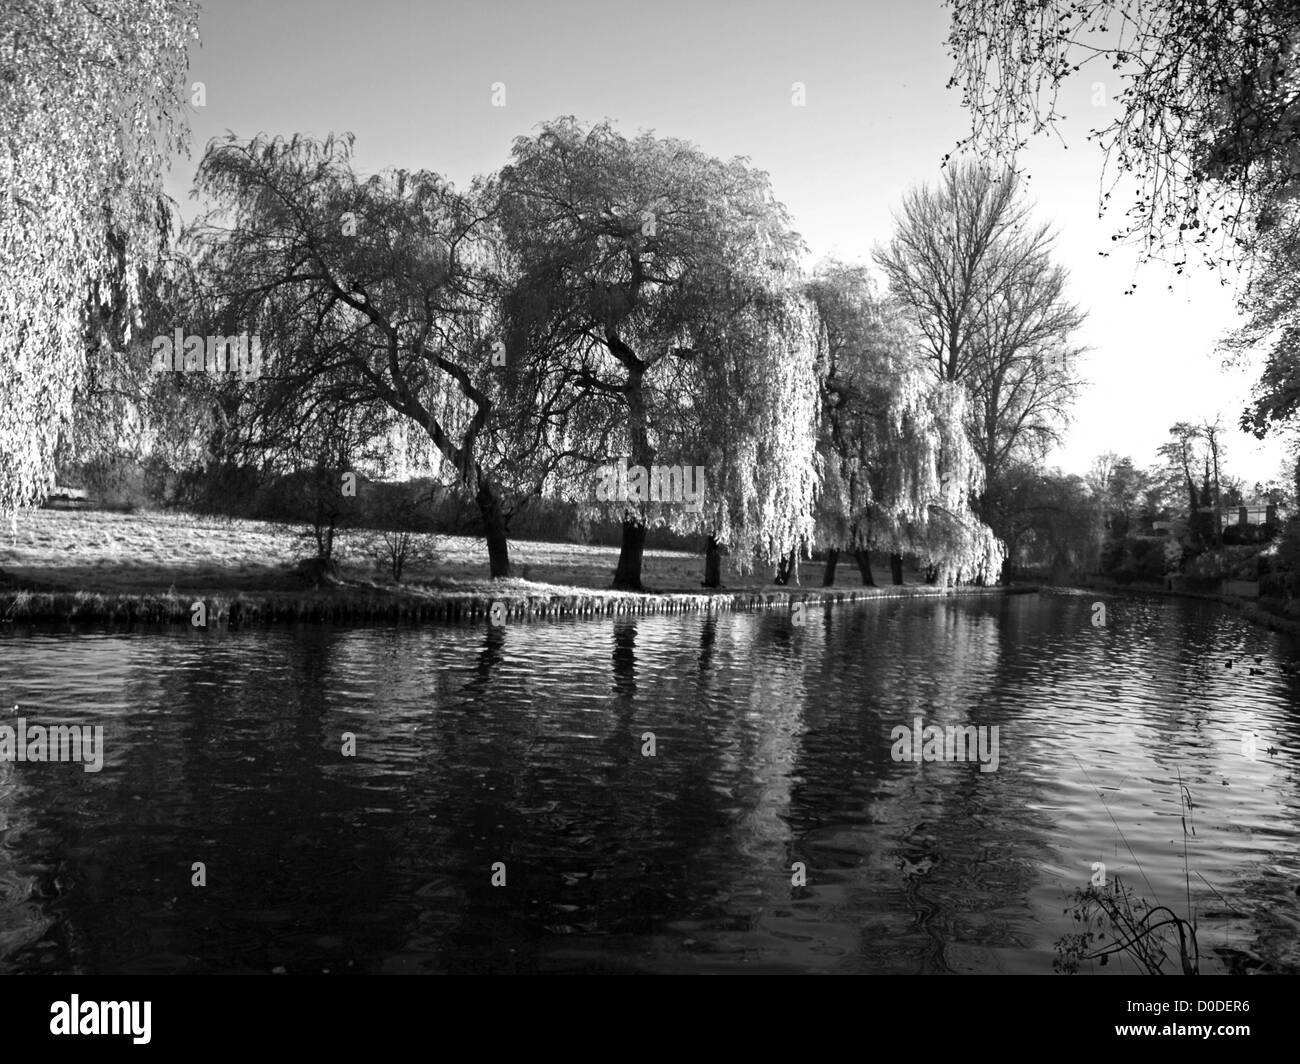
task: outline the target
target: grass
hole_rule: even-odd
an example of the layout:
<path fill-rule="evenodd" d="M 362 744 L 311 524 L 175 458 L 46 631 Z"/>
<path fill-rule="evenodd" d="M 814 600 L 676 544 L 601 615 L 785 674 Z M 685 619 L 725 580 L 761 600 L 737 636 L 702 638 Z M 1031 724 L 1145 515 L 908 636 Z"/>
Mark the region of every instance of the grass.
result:
<path fill-rule="evenodd" d="M 39 510 L 19 515 L 15 531 L 0 523 L 0 618 L 184 621 L 194 601 L 205 601 L 210 619 L 237 621 L 251 617 L 349 620 L 382 617 L 453 619 L 486 611 L 485 600 L 505 602 L 512 613 L 550 610 L 545 603 L 567 603 L 561 612 L 577 613 L 646 608 L 647 596 L 608 590 L 619 554 L 616 547 L 515 541 L 510 544 L 514 579 L 490 580 L 486 547 L 480 538 L 438 535 L 436 564 L 409 564 L 399 585 L 380 572 L 362 545 L 368 534 L 343 532 L 335 543 L 341 583 L 309 589 L 293 568 L 306 553 L 298 529 L 258 521 L 226 520 L 170 512 L 126 513 L 85 510 Z M 646 550 L 643 562 L 644 584 L 658 596 L 690 596 L 694 603 L 718 594 L 702 589 L 703 557 L 681 552 Z M 724 595 L 820 592 L 821 564 L 801 565 L 802 586 L 776 587 L 768 571 L 740 576 L 723 569 Z M 853 562 L 840 564 L 835 592 L 861 592 L 859 575 Z M 888 570 L 873 573 L 881 593 L 934 594 L 944 590 L 931 587 L 891 588 Z M 692 608 L 684 601 L 667 603 L 669 608 Z"/>

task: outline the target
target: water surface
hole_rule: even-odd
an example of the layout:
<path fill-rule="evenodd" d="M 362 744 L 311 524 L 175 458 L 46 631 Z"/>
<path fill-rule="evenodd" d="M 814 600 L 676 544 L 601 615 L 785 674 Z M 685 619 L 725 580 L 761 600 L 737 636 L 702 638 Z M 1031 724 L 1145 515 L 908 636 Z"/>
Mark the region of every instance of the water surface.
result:
<path fill-rule="evenodd" d="M 237 631 L 7 632 L 0 639 L 0 719 L 104 726 L 104 766 L 94 774 L 75 764 L 0 764 L 0 972 L 697 972 L 1050 973 L 1058 939 L 1078 929 L 1064 911 L 1101 862 L 1146 901 L 1197 914 L 1202 972 L 1295 969 L 1300 962 L 1299 680 L 1279 667 L 1299 660 L 1293 643 L 1206 602 L 1110 596 L 1106 628 L 1091 625 L 1093 594 L 1048 593 L 1009 597 L 876 601 L 814 611 L 803 628 L 772 612 L 519 623 L 505 627 L 341 628 L 322 626 Z M 999 765 L 893 761 L 890 731 L 919 717 L 927 724 L 998 727 Z M 192 886 L 194 862 L 206 866 L 206 886 Z M 796 861 L 806 867 L 806 886 L 791 885 Z M 1193 804 L 1189 819 L 1180 801 L 1180 778 Z M 1243 750 L 1243 733 L 1257 735 L 1254 757 Z M 1120 959 L 1096 972 L 1134 971 Z"/>

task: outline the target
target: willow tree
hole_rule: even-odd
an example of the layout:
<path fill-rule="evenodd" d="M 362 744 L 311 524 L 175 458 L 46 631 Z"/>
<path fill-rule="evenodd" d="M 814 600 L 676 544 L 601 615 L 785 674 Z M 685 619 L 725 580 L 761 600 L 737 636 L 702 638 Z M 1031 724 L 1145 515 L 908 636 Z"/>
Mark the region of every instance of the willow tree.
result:
<path fill-rule="evenodd" d="M 710 480 L 703 510 L 689 529 L 707 537 L 704 587 L 721 585 L 720 554 L 725 548 L 736 571 L 746 573 L 755 563 L 770 567 L 777 563 L 785 574 L 799 552 L 807 553 L 813 544 L 815 503 L 823 464 L 816 445 L 820 419 L 817 373 L 819 323 L 794 274 L 768 290 L 752 289 L 740 300 L 723 290 L 703 292 L 709 304 L 700 308 L 699 319 L 708 322 L 689 338 L 702 357 L 693 364 L 691 439 L 704 457 Z"/>
<path fill-rule="evenodd" d="M 823 326 L 820 372 L 822 409 L 819 445 L 825 472 L 817 507 L 817 541 L 828 551 L 824 585 L 832 584 L 840 550 L 852 552 L 864 583 L 871 583 L 870 549 L 888 550 L 895 583 L 902 582 L 901 555 L 911 552 L 946 578 L 960 571 L 968 578 L 989 577 L 1000 561 L 999 546 L 987 526 L 970 511 L 970 498 L 983 489 L 984 469 L 965 429 L 967 398 L 961 384 L 937 380 L 927 368 L 925 351 L 897 305 L 877 295 L 866 267 L 832 261 L 821 264 L 807 287 Z"/>
<path fill-rule="evenodd" d="M 127 341 L 132 307 L 139 302 L 138 271 L 157 258 L 169 226 L 161 192 L 161 172 L 168 155 L 183 148 L 189 134 L 180 116 L 188 43 L 197 38 L 197 6 L 185 0 L 163 0 L 133 5 L 77 0 L 7 0 L 0 12 L 0 166 L 4 170 L 0 212 L 0 471 L 0 510 L 11 512 L 37 504 L 52 484 L 58 439 L 69 425 L 76 391 L 83 380 L 88 347 L 100 342 L 99 323 L 111 318 L 116 332 L 109 342 Z"/>
<path fill-rule="evenodd" d="M 518 356 L 551 367 L 582 400 L 573 411 L 569 450 L 586 454 L 589 470 L 618 460 L 643 470 L 673 466 L 704 467 L 710 527 L 701 527 L 699 514 L 679 505 L 668 508 L 637 498 L 601 499 L 599 512 L 622 521 L 622 544 L 613 586 L 639 590 L 647 527 L 660 523 L 712 532 L 715 546 L 733 540 L 741 553 L 791 548 L 810 457 L 791 459 L 777 439 L 789 414 L 780 403 L 798 403 L 799 347 L 788 304 L 801 246 L 765 175 L 741 158 L 722 163 L 689 143 L 642 134 L 631 141 L 604 124 L 583 128 L 571 117 L 547 123 L 537 136 L 516 139 L 512 161 L 499 175 L 501 225 L 523 281 L 533 293 L 533 349 Z M 737 463 L 755 463 L 746 474 Z"/>
<path fill-rule="evenodd" d="M 85 372 L 75 398 L 70 429 L 62 436 L 56 464 L 65 474 L 69 471 L 93 492 L 107 494 L 126 485 L 134 472 L 142 472 L 156 488 L 163 488 L 176 477 L 203 465 L 226 407 L 219 382 L 203 374 L 162 374 L 152 371 L 152 338 L 172 335 L 177 324 L 188 324 L 187 333 L 224 332 L 206 328 L 192 300 L 189 269 L 183 258 L 166 254 L 158 267 L 144 272 L 128 342 L 120 345 L 103 342 L 88 352 Z"/>
<path fill-rule="evenodd" d="M 1008 580 L 1004 539 L 975 504 L 983 495 L 988 483 L 984 463 L 966 428 L 968 392 L 953 382 L 940 382 L 920 402 L 920 413 L 912 432 L 924 434 L 924 443 L 918 441 L 926 473 L 924 492 L 929 498 L 921 515 L 914 508 L 895 524 L 894 540 L 916 555 L 920 563 L 929 569 L 931 580 L 940 584 L 971 582 L 982 584 L 1000 577 Z"/>
<path fill-rule="evenodd" d="M 193 242 L 220 288 L 223 320 L 263 329 L 272 380 L 265 400 L 275 408 L 384 405 L 426 435 L 480 509 L 492 578 L 510 576 L 508 545 L 498 472 L 485 461 L 486 441 L 499 426 L 493 354 L 500 342 L 489 223 L 476 189 L 459 194 L 435 173 L 395 171 L 359 179 L 351 167 L 350 138 L 257 138 L 245 145 L 232 138 L 209 145 L 195 182 L 216 206 L 192 231 Z"/>

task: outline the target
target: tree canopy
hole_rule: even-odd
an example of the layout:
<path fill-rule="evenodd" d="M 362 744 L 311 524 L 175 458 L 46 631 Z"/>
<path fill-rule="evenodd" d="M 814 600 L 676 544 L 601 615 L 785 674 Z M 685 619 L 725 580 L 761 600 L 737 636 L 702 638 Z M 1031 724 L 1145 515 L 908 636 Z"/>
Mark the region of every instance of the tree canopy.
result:
<path fill-rule="evenodd" d="M 501 425 L 494 398 L 499 387 L 490 358 L 501 331 L 487 218 L 479 192 L 457 193 L 437 174 L 394 171 L 359 180 L 351 165 L 352 138 L 256 138 L 245 145 L 232 137 L 209 145 L 195 182 L 217 205 L 191 232 L 196 251 L 207 263 L 216 294 L 215 315 L 231 330 L 261 331 L 274 367 L 261 408 L 263 412 L 288 411 L 290 423 L 319 407 L 382 406 L 420 427 L 483 511 L 493 575 L 510 575 L 498 472 L 485 460 L 486 442 Z"/>
<path fill-rule="evenodd" d="M 545 124 L 535 136 L 516 139 L 511 162 L 498 177 L 501 226 L 532 310 L 528 346 L 512 357 L 550 366 L 582 400 L 566 447 L 589 468 L 571 488 L 591 513 L 623 521 L 623 545 L 615 586 L 638 588 L 645 529 L 658 523 L 734 545 L 744 565 L 753 550 L 784 555 L 809 533 L 815 476 L 812 433 L 816 410 L 812 339 L 806 309 L 798 305 L 800 242 L 766 175 L 741 158 L 724 162 L 685 142 L 644 133 L 629 140 L 604 122 L 587 128 L 569 116 Z M 660 464 L 705 468 L 707 493 L 700 510 L 627 499 L 597 501 L 589 477 L 619 456 L 644 469 Z"/>
<path fill-rule="evenodd" d="M 970 499 L 984 488 L 984 470 L 965 430 L 966 397 L 962 385 L 937 379 L 927 366 L 927 350 L 898 304 L 878 295 L 866 267 L 829 260 L 819 265 L 807 287 L 825 329 L 819 366 L 822 400 L 820 439 L 823 475 L 817 506 L 817 541 L 831 550 L 913 552 L 946 574 L 993 575 L 1001 556 L 988 528 L 970 510 Z"/>
<path fill-rule="evenodd" d="M 0 12 L 0 161 L 4 171 L 0 216 L 0 395 L 0 469 L 0 510 L 11 512 L 38 503 L 53 483 L 56 448 L 71 422 L 74 396 L 84 380 L 88 350 L 102 343 L 126 343 L 140 299 L 139 272 L 156 260 L 166 240 L 171 220 L 161 193 L 161 173 L 169 155 L 184 148 L 189 134 L 181 113 L 188 42 L 197 39 L 197 6 L 187 0 L 160 0 L 131 4 L 58 0 L 7 0 Z"/>
<path fill-rule="evenodd" d="M 1237 260 L 1275 221 L 1278 205 L 1292 201 L 1300 187 L 1300 157 L 1296 135 L 1300 120 L 1300 83 L 1294 55 L 1300 36 L 1300 7 L 1288 0 L 1235 0 L 1231 3 L 1171 0 L 947 0 L 952 12 L 948 44 L 956 66 L 949 86 L 959 87 L 972 117 L 972 133 L 962 144 L 1011 160 L 1031 136 L 1058 128 L 1061 89 L 1076 74 L 1092 78 L 1093 104 L 1106 106 L 1113 119 L 1088 134 L 1103 149 L 1103 205 L 1107 204 L 1119 178 L 1133 181 L 1133 197 L 1115 239 L 1138 238 L 1144 257 L 1169 254 L 1180 269 L 1193 248 L 1214 265 Z"/>

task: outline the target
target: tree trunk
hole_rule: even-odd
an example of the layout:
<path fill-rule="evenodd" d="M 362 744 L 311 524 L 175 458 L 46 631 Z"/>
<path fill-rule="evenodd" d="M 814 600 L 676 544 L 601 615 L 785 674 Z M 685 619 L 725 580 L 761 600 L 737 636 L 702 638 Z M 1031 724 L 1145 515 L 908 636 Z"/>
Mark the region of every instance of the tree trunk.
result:
<path fill-rule="evenodd" d="M 788 556 L 783 556 L 778 563 L 777 570 L 773 580 L 776 585 L 783 586 L 788 582 L 789 574 L 789 561 Z"/>
<path fill-rule="evenodd" d="M 780 586 L 787 586 L 792 573 L 796 572 L 796 550 L 791 550 L 789 554 L 785 556 L 780 560 L 775 578 L 774 583 Z"/>
<path fill-rule="evenodd" d="M 1220 486 L 1220 471 L 1216 433 L 1212 428 L 1208 433 L 1208 440 L 1211 450 L 1213 462 L 1214 490 L 1214 511 L 1213 526 L 1216 546 L 1219 550 L 1223 548 L 1222 509 L 1222 500 Z"/>
<path fill-rule="evenodd" d="M 890 553 L 889 558 L 892 580 L 893 585 L 904 585 L 903 570 L 903 559 L 901 553 Z"/>
<path fill-rule="evenodd" d="M 645 398 L 642 389 L 642 380 L 647 364 L 637 359 L 625 343 L 607 330 L 612 352 L 616 347 L 629 358 L 626 398 L 631 451 L 630 462 L 643 467 L 648 472 L 654 468 L 656 456 L 648 437 Z M 624 512 L 622 524 L 622 540 L 619 559 L 612 585 L 613 590 L 643 592 L 642 575 L 643 557 L 647 528 L 641 520 L 628 520 L 630 509 Z"/>
<path fill-rule="evenodd" d="M 490 480 L 479 474 L 476 500 L 482 520 L 485 539 L 489 555 L 490 575 L 492 579 L 505 579 L 511 576 L 508 542 L 504 515 L 498 495 Z"/>
<path fill-rule="evenodd" d="M 861 549 L 855 552 L 855 558 L 859 569 L 861 580 L 863 586 L 876 586 L 874 580 L 871 570 L 870 563 L 870 554 L 868 550 Z"/>
<path fill-rule="evenodd" d="M 833 586 L 840 551 L 833 549 L 828 550 L 825 568 L 823 577 L 822 586 L 827 587 Z"/>
<path fill-rule="evenodd" d="M 644 591 L 641 577 L 644 548 L 647 530 L 643 523 L 625 519 L 622 523 L 622 539 L 619 560 L 611 589 L 618 590 L 640 592 Z"/>
<path fill-rule="evenodd" d="M 1012 561 L 1009 553 L 1003 561 L 1000 577 L 1000 583 L 1004 586 L 1008 586 L 1011 584 L 1012 572 Z"/>
<path fill-rule="evenodd" d="M 706 549 L 705 564 L 705 578 L 702 583 L 702 587 L 718 589 L 722 588 L 720 572 L 720 549 L 717 541 L 713 536 L 709 536 Z"/>

